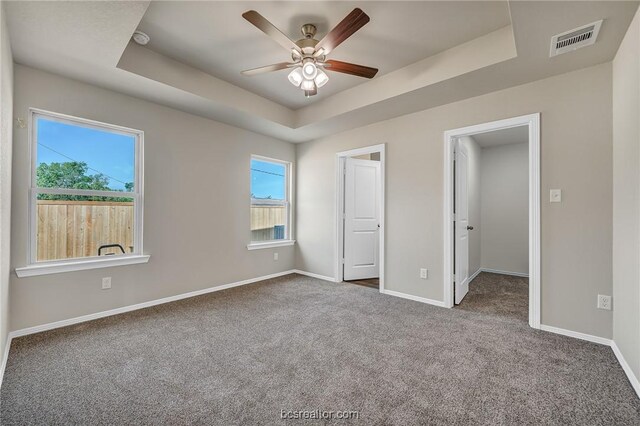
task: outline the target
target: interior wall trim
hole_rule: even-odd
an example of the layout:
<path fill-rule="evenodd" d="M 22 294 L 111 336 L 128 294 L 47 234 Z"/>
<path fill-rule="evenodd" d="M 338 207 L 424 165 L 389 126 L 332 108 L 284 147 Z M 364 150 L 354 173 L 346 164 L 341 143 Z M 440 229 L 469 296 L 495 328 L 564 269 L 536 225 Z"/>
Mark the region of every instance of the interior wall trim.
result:
<path fill-rule="evenodd" d="M 480 272 L 484 272 L 497 274 L 514 276 L 519 277 L 529 277 L 529 274 L 527 273 L 516 272 L 499 270 L 487 268 L 480 268 Z"/>
<path fill-rule="evenodd" d="M 326 276 L 296 269 L 291 271 L 293 273 L 319 279 L 322 280 L 336 283 L 336 279 L 333 277 Z"/>
<path fill-rule="evenodd" d="M 12 336 L 10 332 L 7 337 L 6 346 L 5 344 L 4 354 L 2 354 L 2 361 L 0 365 L 0 390 L 2 385 L 5 371 L 8 359 L 9 351 L 13 336 Z"/>
<path fill-rule="evenodd" d="M 569 330 L 547 325 L 541 324 L 540 326 L 540 330 L 575 338 L 591 342 L 608 346 L 611 346 L 612 342 L 611 339 L 601 337 L 575 331 Z"/>
<path fill-rule="evenodd" d="M 380 200 L 379 248 L 378 246 L 379 271 L 379 289 L 380 293 L 385 293 L 385 220 L 386 203 L 385 199 L 386 163 L 386 143 L 362 147 L 336 153 L 335 162 L 335 229 L 334 246 L 335 264 L 334 268 L 335 282 L 342 282 L 344 270 L 344 229 L 343 222 L 345 182 L 345 164 L 346 158 L 368 154 L 379 153 L 380 157 L 381 177 Z"/>
<path fill-rule="evenodd" d="M 276 273 L 231 283 L 216 286 L 163 298 L 117 308 L 58 321 L 26 328 L 13 331 L 9 334 L 14 338 L 50 330 L 102 318 L 167 303 L 223 290 L 253 283 L 294 273 L 293 269 Z"/>
<path fill-rule="evenodd" d="M 253 283 L 294 273 L 332 282 L 336 282 L 334 278 L 299 270 L 288 270 L 282 272 L 205 289 L 151 301 L 69 319 L 13 331 L 9 333 L 0 365 L 0 388 L 1 388 L 8 360 L 12 339 L 40 332 L 110 316 L 184 299 L 239 286 Z M 619 349 L 613 340 L 546 325 L 540 325 L 541 330 L 579 339 L 610 346 L 636 393 L 640 396 L 640 382 L 633 372 Z M 382 293 L 388 295 L 441 307 L 446 307 L 444 302 L 385 289 Z M 478 270 L 474 275 L 478 274 L 482 270 Z"/>
<path fill-rule="evenodd" d="M 640 381 L 635 375 L 633 371 L 627 362 L 622 353 L 615 342 L 616 341 L 611 341 L 611 347 L 618 361 L 623 369 L 629 380 L 631 385 L 635 391 L 640 399 Z"/>
<path fill-rule="evenodd" d="M 443 168 L 444 173 L 443 228 L 443 265 L 444 277 L 443 290 L 445 307 L 452 308 L 454 304 L 454 284 L 453 273 L 455 261 L 454 253 L 453 214 L 453 194 L 454 172 L 453 166 L 454 146 L 458 138 L 491 131 L 523 126 L 527 126 L 529 134 L 529 282 L 529 324 L 532 328 L 541 329 L 541 235 L 540 212 L 541 208 L 540 189 L 540 112 L 531 114 L 444 131 Z"/>
<path fill-rule="evenodd" d="M 386 289 L 379 291 L 384 294 L 392 296 L 410 300 L 428 304 L 440 307 L 446 307 L 444 302 L 432 299 L 425 298 L 408 294 L 390 290 Z"/>

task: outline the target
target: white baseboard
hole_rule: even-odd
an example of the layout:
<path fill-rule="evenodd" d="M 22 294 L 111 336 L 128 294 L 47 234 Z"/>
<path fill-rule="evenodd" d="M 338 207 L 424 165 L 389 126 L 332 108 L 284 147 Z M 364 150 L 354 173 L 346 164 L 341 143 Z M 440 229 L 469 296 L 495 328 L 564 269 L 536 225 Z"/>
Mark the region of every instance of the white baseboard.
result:
<path fill-rule="evenodd" d="M 629 380 L 638 397 L 640 397 L 640 381 L 635 375 L 631 368 L 628 364 L 622 353 L 615 342 L 616 341 L 611 341 L 611 347 L 618 361 L 623 369 Z"/>
<path fill-rule="evenodd" d="M 385 289 L 381 291 L 381 293 L 388 295 L 402 298 L 415 301 L 432 305 L 441 307 L 445 307 L 444 302 L 436 300 L 420 297 L 399 292 Z"/>
<path fill-rule="evenodd" d="M 10 333 L 7 337 L 6 345 L 4 351 L 2 355 L 2 361 L 0 365 L 0 388 L 1 388 L 3 381 L 4 374 L 6 367 L 8 359 L 9 351 L 12 339 L 12 335 Z"/>
<path fill-rule="evenodd" d="M 591 342 L 608 346 L 611 346 L 612 341 L 609 339 L 597 336 L 587 334 L 570 330 L 560 328 L 541 324 L 540 326 L 540 330 L 575 338 Z"/>
<path fill-rule="evenodd" d="M 508 271 L 492 269 L 488 268 L 480 268 L 478 272 L 484 272 L 498 274 L 504 275 L 508 275 L 520 277 L 529 277 L 529 273 L 524 273 Z"/>
<path fill-rule="evenodd" d="M 482 272 L 483 272 L 482 268 L 479 268 L 478 270 L 469 277 L 469 282 L 470 282 Z"/>
<path fill-rule="evenodd" d="M 208 288 L 191 292 L 109 310 L 41 325 L 22 329 L 10 332 L 8 336 L 0 368 L 0 388 L 2 384 L 12 339 L 19 337 L 102 318 L 141 309 L 193 297 L 227 289 L 278 277 L 294 273 L 328 281 L 335 282 L 334 278 L 297 270 L 290 270 L 236 282 Z M 640 398 L 640 383 L 629 366 L 616 344 L 612 340 L 592 335 L 545 325 L 540 325 L 541 330 L 609 346 L 610 346 L 636 392 Z M 383 294 L 402 298 L 445 308 L 444 302 L 412 295 L 390 290 L 382 290 Z M 480 272 L 486 270 L 482 269 L 473 274 L 473 278 Z"/>
<path fill-rule="evenodd" d="M 167 303 L 210 293 L 274 278 L 294 273 L 293 269 L 281 272 L 222 285 L 212 287 L 150 301 L 86 315 L 31 327 L 13 331 L 9 334 L 14 338 L 76 324 L 115 315 L 145 308 Z"/>
<path fill-rule="evenodd" d="M 293 270 L 290 272 L 319 279 L 331 282 L 336 282 L 335 278 L 331 277 L 304 271 L 300 270 Z"/>

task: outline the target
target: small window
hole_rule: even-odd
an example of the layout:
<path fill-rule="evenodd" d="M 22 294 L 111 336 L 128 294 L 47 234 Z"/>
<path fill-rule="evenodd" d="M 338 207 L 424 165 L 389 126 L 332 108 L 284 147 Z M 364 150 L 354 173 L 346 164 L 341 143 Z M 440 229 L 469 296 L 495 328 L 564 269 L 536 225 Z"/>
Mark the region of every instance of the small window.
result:
<path fill-rule="evenodd" d="M 264 242 L 290 239 L 290 198 L 289 193 L 290 183 L 290 163 L 276 160 L 253 156 L 251 162 L 251 242 Z"/>
<path fill-rule="evenodd" d="M 82 119 L 45 112 L 32 110 L 32 160 L 33 168 L 31 190 L 31 263 L 60 261 L 65 260 L 142 254 L 142 197 L 142 172 L 140 167 L 142 132 Z"/>

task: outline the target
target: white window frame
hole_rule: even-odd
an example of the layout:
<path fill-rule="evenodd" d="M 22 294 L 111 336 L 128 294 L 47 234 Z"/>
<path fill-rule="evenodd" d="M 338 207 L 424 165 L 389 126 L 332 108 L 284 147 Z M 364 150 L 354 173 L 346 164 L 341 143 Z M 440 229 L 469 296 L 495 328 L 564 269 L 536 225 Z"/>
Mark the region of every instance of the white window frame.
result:
<path fill-rule="evenodd" d="M 16 268 L 17 277 L 24 277 L 47 274 L 148 262 L 150 256 L 143 254 L 143 206 L 144 202 L 143 189 L 143 151 L 144 135 L 143 131 L 77 117 L 71 116 L 30 107 L 29 112 L 30 181 L 29 192 L 29 224 L 28 265 L 21 268 Z M 57 188 L 41 188 L 37 187 L 36 173 L 37 169 L 37 120 L 40 117 L 53 121 L 131 136 L 135 137 L 135 157 L 134 192 L 80 190 Z M 130 197 L 134 199 L 134 252 L 110 256 L 95 256 L 65 259 L 41 261 L 37 261 L 37 197 L 38 193 L 90 196 Z"/>
<path fill-rule="evenodd" d="M 285 200 L 256 199 L 250 198 L 250 207 L 258 203 L 262 205 L 273 205 L 284 206 L 286 210 L 285 238 L 281 240 L 252 241 L 246 246 L 250 250 L 294 245 L 295 241 L 292 237 L 293 233 L 292 226 L 292 214 L 291 210 L 292 200 L 292 170 L 293 166 L 291 162 L 258 155 L 251 155 L 249 166 L 249 174 L 251 177 L 251 161 L 256 160 L 285 166 Z M 250 193 L 251 191 L 251 180 L 250 182 Z M 250 230 L 249 235 L 252 235 Z"/>

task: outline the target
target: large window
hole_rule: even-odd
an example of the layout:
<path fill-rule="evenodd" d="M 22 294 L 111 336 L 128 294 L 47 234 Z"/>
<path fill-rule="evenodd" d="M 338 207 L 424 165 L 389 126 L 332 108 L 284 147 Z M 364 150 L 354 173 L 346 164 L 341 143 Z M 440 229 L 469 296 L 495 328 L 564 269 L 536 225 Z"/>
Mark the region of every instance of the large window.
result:
<path fill-rule="evenodd" d="M 141 168 L 142 132 L 96 122 L 36 110 L 32 110 L 32 178 L 30 199 L 31 231 L 31 264 L 74 260 L 102 259 L 142 254 L 142 172 Z"/>
<path fill-rule="evenodd" d="M 290 240 L 290 163 L 261 157 L 253 156 L 251 162 L 251 243 L 259 243 L 285 241 Z"/>

